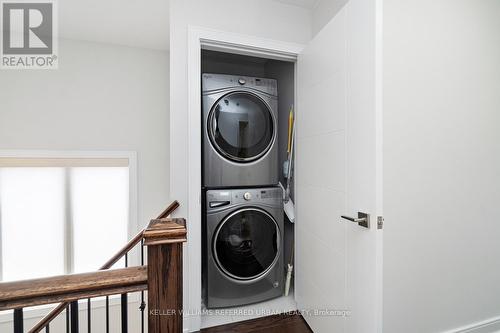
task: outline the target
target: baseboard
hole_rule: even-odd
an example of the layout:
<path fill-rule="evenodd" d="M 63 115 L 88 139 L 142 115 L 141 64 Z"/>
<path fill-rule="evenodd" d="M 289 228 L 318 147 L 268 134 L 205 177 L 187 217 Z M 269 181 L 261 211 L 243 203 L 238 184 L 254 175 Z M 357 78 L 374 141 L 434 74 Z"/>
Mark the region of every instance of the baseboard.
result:
<path fill-rule="evenodd" d="M 197 332 L 200 330 L 200 326 L 197 319 L 193 319 L 193 315 L 183 316 L 183 333 L 196 332 Z"/>
<path fill-rule="evenodd" d="M 491 318 L 478 322 L 474 323 L 458 328 L 444 332 L 442 333 L 500 333 L 500 316 L 495 317 Z"/>

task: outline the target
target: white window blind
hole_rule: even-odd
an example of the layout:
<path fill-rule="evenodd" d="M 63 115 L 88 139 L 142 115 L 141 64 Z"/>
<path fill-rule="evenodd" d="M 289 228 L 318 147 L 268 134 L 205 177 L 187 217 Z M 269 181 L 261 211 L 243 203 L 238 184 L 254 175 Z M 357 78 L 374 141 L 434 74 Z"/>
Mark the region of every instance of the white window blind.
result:
<path fill-rule="evenodd" d="M 4 281 L 34 278 L 75 272 L 94 271 L 127 242 L 129 219 L 129 174 L 128 159 L 119 158 L 103 159 L 71 158 L 0 158 L 0 278 Z"/>
<path fill-rule="evenodd" d="M 94 270 L 114 254 L 127 242 L 128 202 L 129 176 L 127 167 L 112 167 L 102 168 L 94 167 L 92 168 L 72 168 L 71 173 L 71 209 L 73 213 L 74 253 L 74 272 L 82 272 Z"/>
<path fill-rule="evenodd" d="M 3 280 L 18 280 L 60 274 L 64 274 L 65 269 L 64 260 L 64 170 L 59 168 L 1 168 L 0 173 L 0 184 L 1 234 L 2 270 Z"/>

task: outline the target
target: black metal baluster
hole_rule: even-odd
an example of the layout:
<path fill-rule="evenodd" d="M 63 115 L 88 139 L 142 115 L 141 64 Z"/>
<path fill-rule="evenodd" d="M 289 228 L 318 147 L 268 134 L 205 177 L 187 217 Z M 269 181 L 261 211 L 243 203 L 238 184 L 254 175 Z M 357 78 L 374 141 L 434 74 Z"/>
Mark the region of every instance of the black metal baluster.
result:
<path fill-rule="evenodd" d="M 144 291 L 141 291 L 141 304 L 139 310 L 140 308 L 141 314 L 141 333 L 144 333 L 145 327 L 145 323 L 144 312 L 146 305 L 144 299 Z M 145 265 L 144 264 L 144 239 L 142 239 L 141 242 L 141 266 Z"/>
<path fill-rule="evenodd" d="M 45 333 L 49 333 L 50 331 L 49 325 L 48 323 L 45 327 Z"/>
<path fill-rule="evenodd" d="M 14 333 L 23 333 L 24 329 L 23 328 L 23 310 L 22 308 L 20 309 L 14 309 L 13 317 L 14 323 Z"/>
<path fill-rule="evenodd" d="M 122 294 L 121 297 L 121 321 L 122 333 L 128 333 L 128 319 L 127 298 L 128 300 L 127 294 Z"/>
<path fill-rule="evenodd" d="M 106 333 L 109 333 L 109 296 L 106 296 L 106 301 L 105 305 L 106 309 L 105 308 L 106 312 L 106 316 L 105 314 L 106 320 Z"/>
<path fill-rule="evenodd" d="M 69 333 L 70 333 L 70 318 L 69 307 L 67 307 L 65 308 L 66 318 L 66 332 Z"/>
<path fill-rule="evenodd" d="M 128 333 L 128 308 L 127 293 L 121 295 L 121 321 L 122 333 Z M 125 267 L 128 267 L 128 253 L 126 253 L 125 256 Z"/>
<path fill-rule="evenodd" d="M 71 321 L 71 333 L 78 333 L 79 331 L 79 326 L 78 307 L 78 301 L 74 301 L 70 303 Z"/>
<path fill-rule="evenodd" d="M 91 333 L 91 300 L 92 299 L 88 298 L 87 303 L 87 319 L 88 333 Z"/>

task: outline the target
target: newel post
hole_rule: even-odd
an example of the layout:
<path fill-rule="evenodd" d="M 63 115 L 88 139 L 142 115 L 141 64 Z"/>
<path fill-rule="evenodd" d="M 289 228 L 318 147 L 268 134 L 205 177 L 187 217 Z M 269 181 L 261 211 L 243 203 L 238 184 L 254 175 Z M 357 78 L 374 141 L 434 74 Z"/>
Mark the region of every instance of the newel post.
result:
<path fill-rule="evenodd" d="M 187 235 L 185 220 L 178 218 L 152 219 L 144 233 L 144 244 L 147 248 L 148 290 L 148 333 L 181 333 L 183 330 L 183 317 L 181 311 L 183 307 L 183 292 L 182 247 Z"/>

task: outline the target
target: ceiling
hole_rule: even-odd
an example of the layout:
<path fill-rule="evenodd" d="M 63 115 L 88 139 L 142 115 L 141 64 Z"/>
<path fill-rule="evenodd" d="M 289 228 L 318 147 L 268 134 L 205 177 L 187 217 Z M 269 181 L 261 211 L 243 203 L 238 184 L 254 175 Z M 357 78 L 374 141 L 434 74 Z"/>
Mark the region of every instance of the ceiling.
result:
<path fill-rule="evenodd" d="M 127 46 L 163 50 L 169 50 L 169 0 L 66 0 L 58 1 L 59 33 L 60 38 L 108 43 Z M 276 1 L 312 10 L 319 0 L 267 0 Z"/>

